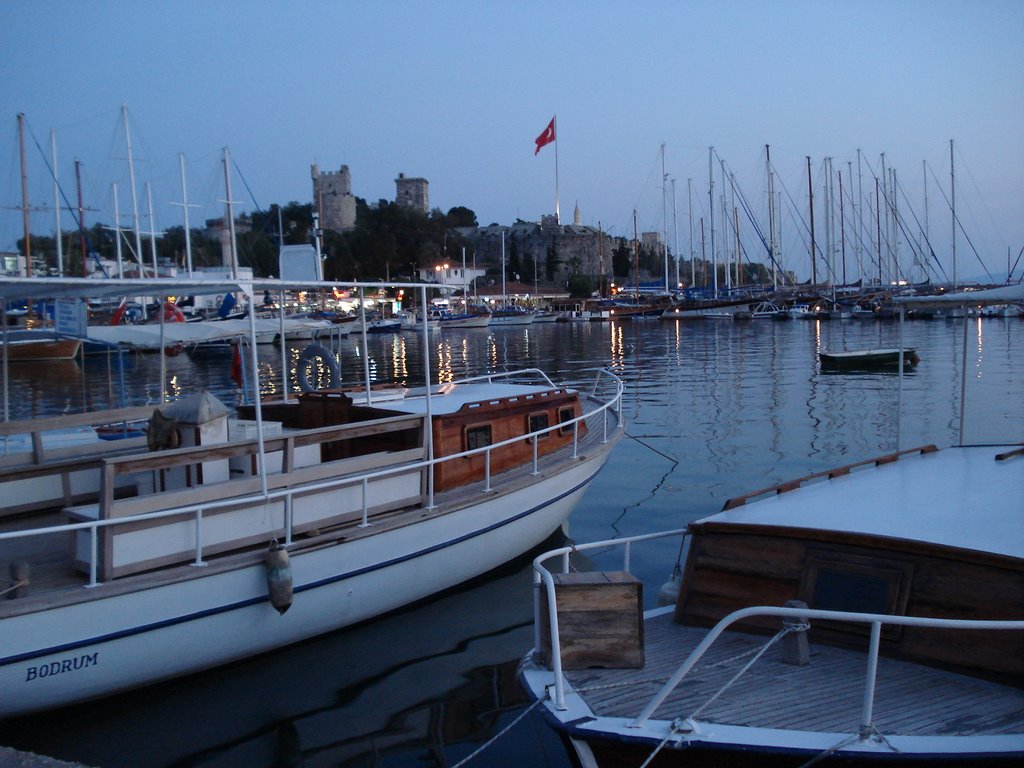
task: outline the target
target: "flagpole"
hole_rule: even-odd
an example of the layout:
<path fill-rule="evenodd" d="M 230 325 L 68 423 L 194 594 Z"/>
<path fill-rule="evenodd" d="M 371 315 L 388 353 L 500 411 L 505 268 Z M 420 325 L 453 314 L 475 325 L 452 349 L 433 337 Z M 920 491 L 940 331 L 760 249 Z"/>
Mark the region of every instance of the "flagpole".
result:
<path fill-rule="evenodd" d="M 554 132 L 555 156 L 555 168 L 556 214 L 556 222 L 560 224 L 559 191 L 558 162 L 558 152 L 557 148 L 558 144 L 557 115 L 553 116 Z"/>

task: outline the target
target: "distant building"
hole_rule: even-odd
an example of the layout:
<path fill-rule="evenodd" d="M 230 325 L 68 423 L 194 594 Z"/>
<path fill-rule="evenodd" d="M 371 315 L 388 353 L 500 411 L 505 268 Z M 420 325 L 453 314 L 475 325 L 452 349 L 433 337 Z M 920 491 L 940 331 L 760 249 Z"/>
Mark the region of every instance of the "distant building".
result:
<path fill-rule="evenodd" d="M 205 234 L 207 238 L 219 240 L 221 246 L 222 260 L 222 265 L 229 268 L 232 262 L 230 248 L 230 228 L 225 225 L 225 216 L 220 218 L 210 219 L 205 220 Z M 244 214 L 235 217 L 235 235 L 252 232 L 252 221 L 251 216 Z"/>
<path fill-rule="evenodd" d="M 351 178 L 348 166 L 343 164 L 338 172 L 321 172 L 317 164 L 312 164 L 311 169 L 314 208 L 320 213 L 321 228 L 342 232 L 352 230 L 356 222 L 356 202 L 351 190 Z"/>
<path fill-rule="evenodd" d="M 664 253 L 665 247 L 661 240 L 661 233 L 656 231 L 650 231 L 641 233 L 641 244 L 643 248 L 653 253 L 660 254 Z"/>
<path fill-rule="evenodd" d="M 419 270 L 419 281 L 424 282 L 431 282 L 438 283 L 452 290 L 461 290 L 467 286 L 471 288 L 476 280 L 485 276 L 487 270 L 469 267 L 463 270 L 462 265 L 453 261 L 438 261 Z"/>
<path fill-rule="evenodd" d="M 399 173 L 399 177 L 395 179 L 396 189 L 396 203 L 408 207 L 421 211 L 425 214 L 429 212 L 429 183 L 427 179 L 405 177 L 404 173 Z"/>

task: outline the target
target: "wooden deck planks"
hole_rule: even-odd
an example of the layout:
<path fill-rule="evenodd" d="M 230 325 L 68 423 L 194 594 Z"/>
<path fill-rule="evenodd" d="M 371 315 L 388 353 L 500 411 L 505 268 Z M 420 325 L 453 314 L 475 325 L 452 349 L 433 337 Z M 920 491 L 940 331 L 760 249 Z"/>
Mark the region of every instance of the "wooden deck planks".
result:
<path fill-rule="evenodd" d="M 698 715 L 701 720 L 748 726 L 830 732 L 853 732 L 860 726 L 866 657 L 859 651 L 813 645 L 811 663 L 803 668 L 782 664 L 776 648 L 770 648 L 750 671 Z M 883 657 L 880 661 L 872 722 L 882 734 L 931 735 L 1024 734 L 1024 690 Z M 635 718 L 706 633 L 706 629 L 677 625 L 669 613 L 645 623 L 647 665 L 641 670 L 583 670 L 566 673 L 575 689 L 588 691 L 583 696 L 597 715 Z M 767 643 L 768 637 L 732 633 L 721 638 L 722 648 L 713 650 L 655 712 L 654 718 L 667 719 L 691 716 L 737 673 L 749 657 L 724 665 L 720 662 Z"/>

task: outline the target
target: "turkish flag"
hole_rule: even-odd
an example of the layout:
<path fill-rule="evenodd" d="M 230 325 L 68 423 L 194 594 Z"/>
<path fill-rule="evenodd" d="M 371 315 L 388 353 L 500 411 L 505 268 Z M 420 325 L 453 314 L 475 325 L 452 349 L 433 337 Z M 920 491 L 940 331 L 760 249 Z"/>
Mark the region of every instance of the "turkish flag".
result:
<path fill-rule="evenodd" d="M 535 140 L 536 148 L 535 155 L 539 152 L 542 147 L 556 140 L 555 125 L 555 118 L 553 117 L 545 129 Z"/>

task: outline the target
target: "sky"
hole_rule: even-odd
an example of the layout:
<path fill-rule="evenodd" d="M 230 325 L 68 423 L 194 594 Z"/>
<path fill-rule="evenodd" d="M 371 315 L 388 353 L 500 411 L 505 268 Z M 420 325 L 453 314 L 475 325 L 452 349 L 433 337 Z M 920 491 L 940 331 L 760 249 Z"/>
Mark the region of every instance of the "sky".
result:
<path fill-rule="evenodd" d="M 22 231 L 17 114 L 26 115 L 26 155 L 33 233 L 52 235 L 55 225 L 50 136 L 55 136 L 58 179 L 69 200 L 76 200 L 75 159 L 80 159 L 86 223 L 114 223 L 113 187 L 117 183 L 121 226 L 133 225 L 123 106 L 127 107 L 141 229 L 149 230 L 147 181 L 156 230 L 183 224 L 180 155 L 184 155 L 190 224 L 224 214 L 223 147 L 230 150 L 235 212 L 312 199 L 310 164 L 327 171 L 348 165 L 356 197 L 393 200 L 397 174 L 428 178 L 431 208 L 469 207 L 483 224 L 534 221 L 558 208 L 565 224 L 578 206 L 581 222 L 627 238 L 639 231 L 659 231 L 679 253 L 700 252 L 699 220 L 709 228 L 709 147 L 713 147 L 715 224 L 721 234 L 722 170 L 732 181 L 725 209 L 739 208 L 741 238 L 749 259 L 765 260 L 751 217 L 767 235 L 768 187 L 764 147 L 769 146 L 782 227 L 783 264 L 808 279 L 808 156 L 818 239 L 824 236 L 825 158 L 832 158 L 835 219 L 874 208 L 875 177 L 897 179 L 896 207 L 908 224 L 900 237 L 919 240 L 925 230 L 947 277 L 952 271 L 952 193 L 956 200 L 958 277 L 1002 272 L 1024 246 L 1024 8 L 1022 0 L 863 0 L 579 1 L 247 0 L 0 0 L 0 161 L 0 250 L 12 250 Z M 860 233 L 848 228 L 849 279 L 870 265 L 855 266 L 856 239 L 875 226 L 865 221 Z M 557 141 L 535 153 L 534 139 L 557 116 Z M 839 173 L 844 178 L 844 211 L 837 211 Z M 75 226 L 65 213 L 62 229 Z"/>

